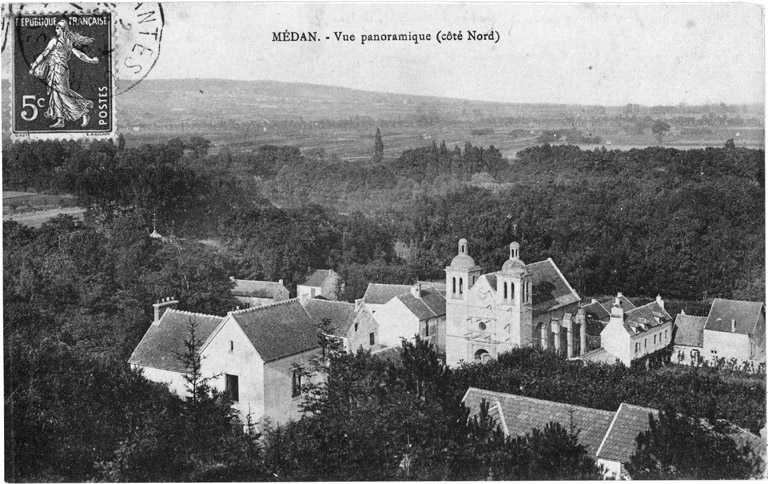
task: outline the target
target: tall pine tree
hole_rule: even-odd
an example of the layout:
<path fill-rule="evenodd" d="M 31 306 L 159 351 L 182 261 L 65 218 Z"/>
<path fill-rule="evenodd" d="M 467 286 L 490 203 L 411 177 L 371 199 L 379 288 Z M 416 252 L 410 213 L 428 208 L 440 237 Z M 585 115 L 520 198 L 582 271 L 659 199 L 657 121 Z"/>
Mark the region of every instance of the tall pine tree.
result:
<path fill-rule="evenodd" d="M 384 146 L 381 136 L 380 128 L 377 127 L 375 136 L 374 151 L 373 162 L 380 162 L 383 160 L 383 156 Z"/>

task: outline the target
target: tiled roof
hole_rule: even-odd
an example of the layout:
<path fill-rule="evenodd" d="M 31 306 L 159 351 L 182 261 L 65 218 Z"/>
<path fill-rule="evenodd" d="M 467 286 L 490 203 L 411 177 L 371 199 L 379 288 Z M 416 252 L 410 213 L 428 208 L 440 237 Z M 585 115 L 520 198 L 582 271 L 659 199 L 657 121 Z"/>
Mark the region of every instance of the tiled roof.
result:
<path fill-rule="evenodd" d="M 410 292 L 411 286 L 407 285 L 382 284 L 374 283 L 369 283 L 363 298 L 364 302 L 370 304 L 384 304 L 393 298 L 406 293 Z"/>
<path fill-rule="evenodd" d="M 355 305 L 351 303 L 336 301 L 323 300 L 315 298 L 313 299 L 306 299 L 302 304 L 316 324 L 320 324 L 324 319 L 330 321 L 331 325 L 334 329 L 336 335 L 345 336 L 353 322 Z"/>
<path fill-rule="evenodd" d="M 231 317 L 239 324 L 265 363 L 319 347 L 318 329 L 313 320 L 301 304 L 297 298 L 282 302 L 253 308 L 230 312 Z"/>
<path fill-rule="evenodd" d="M 707 318 L 682 314 L 678 314 L 675 321 L 674 344 L 696 347 L 703 347 L 703 333 Z"/>
<path fill-rule="evenodd" d="M 446 315 L 446 304 L 445 297 L 433 288 L 426 288 L 422 287 L 421 292 L 421 297 L 417 298 L 410 292 L 401 295 L 397 297 L 420 321 Z"/>
<path fill-rule="evenodd" d="M 650 429 L 649 416 L 654 415 L 657 419 L 658 415 L 657 410 L 622 403 L 617 411 L 601 444 L 597 453 L 597 458 L 624 463 L 628 463 L 636 448 L 636 439 L 639 434 Z"/>
<path fill-rule="evenodd" d="M 617 357 L 609 352 L 603 348 L 599 348 L 594 350 L 587 352 L 577 358 L 586 361 L 598 363 L 616 364 Z"/>
<path fill-rule="evenodd" d="M 273 298 L 281 289 L 285 289 L 283 285 L 278 282 L 249 280 L 234 279 L 235 286 L 230 290 L 234 296 L 247 297 L 269 298 Z"/>
<path fill-rule="evenodd" d="M 532 273 L 533 311 L 534 315 L 546 312 L 574 303 L 579 302 L 580 298 L 576 292 L 569 284 L 551 258 L 546 260 L 526 265 L 527 270 Z"/>
<path fill-rule="evenodd" d="M 195 339 L 205 342 L 211 334 L 225 318 L 221 317 L 168 309 L 160 319 L 159 323 L 151 325 L 129 359 L 129 363 L 141 366 L 176 372 L 185 372 L 186 369 L 177 355 L 185 353 L 185 341 L 189 340 L 189 331 L 191 322 L 197 323 Z"/>
<path fill-rule="evenodd" d="M 731 332 L 731 320 L 735 318 L 735 332 L 741 334 L 754 334 L 756 326 L 759 316 L 763 310 L 763 303 L 759 302 L 728 300 L 724 299 L 714 299 L 706 324 L 705 329 L 712 331 Z"/>
<path fill-rule="evenodd" d="M 605 309 L 606 308 L 597 301 L 584 305 L 583 308 L 586 312 L 586 316 L 595 320 L 603 321 L 607 322 L 610 318 L 610 311 Z"/>
<path fill-rule="evenodd" d="M 611 310 L 617 296 L 606 296 L 598 299 L 599 302 L 606 311 L 610 314 Z M 625 311 L 625 313 L 631 310 L 636 309 L 636 307 L 629 299 L 622 295 L 619 298 L 621 308 Z"/>
<path fill-rule="evenodd" d="M 463 402 L 470 410 L 470 415 L 478 414 L 483 398 L 489 405 L 491 411 L 496 404 L 500 407 L 509 436 L 513 437 L 525 435 L 536 428 L 542 428 L 550 422 L 557 422 L 567 430 L 573 429 L 578 432 L 578 442 L 584 446 L 590 456 L 594 457 L 601 442 L 613 418 L 613 412 L 536 399 L 515 395 L 478 389 L 470 387 L 464 397 Z"/>
<path fill-rule="evenodd" d="M 304 282 L 299 283 L 304 286 L 315 287 L 320 287 L 333 272 L 332 270 L 318 269 L 311 272 L 305 277 Z"/>
<path fill-rule="evenodd" d="M 624 313 L 624 327 L 630 335 L 633 335 L 661 325 L 672 320 L 670 315 L 654 301 L 648 304 Z"/>

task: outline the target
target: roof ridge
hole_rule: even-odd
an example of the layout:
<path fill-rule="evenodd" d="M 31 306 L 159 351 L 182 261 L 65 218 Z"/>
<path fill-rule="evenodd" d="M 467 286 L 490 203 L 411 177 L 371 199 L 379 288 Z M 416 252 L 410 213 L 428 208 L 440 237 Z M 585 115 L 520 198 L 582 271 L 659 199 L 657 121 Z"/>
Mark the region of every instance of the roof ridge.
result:
<path fill-rule="evenodd" d="M 386 286 L 411 286 L 414 284 L 401 284 L 383 283 L 369 282 L 369 288 L 371 285 Z"/>
<path fill-rule="evenodd" d="M 317 301 L 325 303 L 332 303 L 349 305 L 353 306 L 356 304 L 345 301 L 340 301 L 324 299 L 308 298 L 310 299 L 306 299 L 306 302 L 313 301 Z"/>
<path fill-rule="evenodd" d="M 299 301 L 298 297 L 281 301 L 275 302 L 268 304 L 241 309 L 238 309 L 228 312 L 228 314 L 237 315 L 242 314 L 248 312 L 255 312 L 258 310 L 272 307 L 289 303 L 295 301 Z"/>
<path fill-rule="evenodd" d="M 475 387 L 469 387 L 464 397 L 472 390 L 489 393 L 506 397 L 510 397 L 519 398 L 541 402 L 549 403 L 593 411 L 611 413 L 615 413 L 611 411 L 569 403 L 561 402 L 552 400 L 548 400 L 516 394 L 500 392 L 491 390 L 482 389 Z"/>
<path fill-rule="evenodd" d="M 169 312 L 173 312 L 183 314 L 197 316 L 217 318 L 224 318 L 224 316 L 220 316 L 216 315 L 201 313 L 189 311 L 170 308 L 166 310 L 164 314 Z"/>

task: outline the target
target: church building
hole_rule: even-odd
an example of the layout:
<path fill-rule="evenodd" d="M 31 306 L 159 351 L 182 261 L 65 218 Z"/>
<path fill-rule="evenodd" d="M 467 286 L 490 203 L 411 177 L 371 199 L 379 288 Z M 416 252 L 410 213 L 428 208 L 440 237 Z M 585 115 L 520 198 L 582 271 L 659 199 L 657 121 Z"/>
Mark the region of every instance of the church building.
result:
<path fill-rule="evenodd" d="M 580 298 L 551 259 L 527 265 L 520 259 L 520 245 L 516 242 L 510 243 L 510 256 L 499 271 L 485 274 L 470 255 L 467 239 L 460 239 L 458 246 L 458 253 L 446 268 L 446 305 L 445 356 L 447 365 L 455 365 L 461 362 L 486 361 L 516 347 L 535 346 L 545 349 L 553 349 L 570 357 L 581 354 L 586 346 L 586 328 L 583 311 L 579 311 Z"/>

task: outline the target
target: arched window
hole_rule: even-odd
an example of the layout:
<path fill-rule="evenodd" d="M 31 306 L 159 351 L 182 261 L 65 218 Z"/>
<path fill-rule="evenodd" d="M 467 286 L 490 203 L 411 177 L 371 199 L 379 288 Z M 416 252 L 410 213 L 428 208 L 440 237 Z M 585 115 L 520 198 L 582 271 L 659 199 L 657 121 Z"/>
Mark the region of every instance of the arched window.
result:
<path fill-rule="evenodd" d="M 510 292 L 509 299 L 513 301 L 514 301 L 515 293 L 515 284 L 510 282 Z"/>
<path fill-rule="evenodd" d="M 456 294 L 456 288 L 457 290 L 456 283 L 456 279 L 454 276 L 452 279 L 452 293 L 455 294 Z"/>
<path fill-rule="evenodd" d="M 503 297 L 505 300 L 508 299 L 508 289 L 507 282 L 504 282 L 503 285 Z"/>
<path fill-rule="evenodd" d="M 474 355 L 474 361 L 477 362 L 482 362 L 484 363 L 490 360 L 491 358 L 490 354 L 485 350 L 483 349 L 479 349 L 481 350 L 476 351 Z"/>
<path fill-rule="evenodd" d="M 463 294 L 463 278 L 459 278 L 459 294 Z"/>

